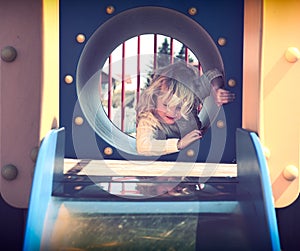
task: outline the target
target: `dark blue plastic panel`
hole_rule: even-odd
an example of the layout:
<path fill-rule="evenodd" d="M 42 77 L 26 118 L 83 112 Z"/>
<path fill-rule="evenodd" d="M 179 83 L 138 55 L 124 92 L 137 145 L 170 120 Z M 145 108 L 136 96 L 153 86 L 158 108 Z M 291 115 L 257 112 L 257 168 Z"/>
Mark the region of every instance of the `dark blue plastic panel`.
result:
<path fill-rule="evenodd" d="M 183 14 L 200 25 L 207 31 L 218 48 L 223 61 L 227 81 L 232 78 L 238 83 L 235 87 L 229 89 L 236 94 L 236 100 L 231 104 L 224 106 L 226 125 L 226 145 L 222 153 L 222 156 L 210 157 L 209 161 L 222 162 L 234 162 L 236 158 L 235 153 L 235 129 L 241 127 L 242 115 L 242 82 L 243 40 L 243 14 L 244 10 L 243 1 L 237 0 L 224 1 L 220 0 L 202 1 L 159 1 L 147 0 L 141 1 L 137 0 L 129 1 L 106 1 L 98 0 L 82 1 L 76 0 L 74 1 L 60 0 L 60 125 L 66 128 L 66 156 L 76 158 L 77 154 L 74 148 L 72 124 L 74 110 L 78 109 L 78 113 L 80 116 L 80 108 L 75 108 L 77 100 L 76 83 L 76 78 L 72 85 L 65 84 L 64 79 L 65 75 L 70 74 L 75 77 L 79 59 L 86 43 L 81 44 L 77 43 L 75 37 L 80 33 L 85 34 L 87 41 L 99 27 L 115 15 L 127 10 L 138 7 L 147 6 L 157 6 L 171 9 Z M 193 146 L 200 149 L 197 161 L 205 162 L 208 157 L 213 135 L 210 132 L 219 130 L 214 124 L 211 131 L 210 129 L 200 143 Z M 100 155 L 105 158 L 102 154 L 105 147 L 110 146 L 114 149 L 115 146 L 96 136 L 97 145 Z M 140 157 L 128 155 L 114 150 L 112 155 L 108 158 L 119 159 L 139 159 Z M 174 154 L 161 157 L 162 160 L 176 160 L 178 154 Z M 105 10 L 108 5 L 114 6 L 115 11 L 112 15 L 108 15 Z M 227 41 L 226 46 L 219 46 L 217 42 L 219 37 L 224 37 Z M 188 15 L 188 10 L 191 6 L 197 8 L 197 14 L 193 16 Z M 86 158 L 100 158 L 88 152 L 87 152 Z M 184 39 L 193 40 L 193 31 L 190 31 L 190 37 Z M 90 130 L 92 136 L 93 130 L 86 125 L 86 130 Z M 109 31 L 118 34 L 118 29 Z"/>
<path fill-rule="evenodd" d="M 268 168 L 262 149 L 258 136 L 253 132 L 241 129 L 237 129 L 237 155 L 238 175 L 240 183 L 238 187 L 238 199 L 240 202 L 241 208 L 246 220 L 249 233 L 251 233 L 251 245 L 253 245 L 254 250 L 280 250 L 280 246 L 278 230 L 274 204 L 272 195 L 270 178 L 268 172 Z"/>

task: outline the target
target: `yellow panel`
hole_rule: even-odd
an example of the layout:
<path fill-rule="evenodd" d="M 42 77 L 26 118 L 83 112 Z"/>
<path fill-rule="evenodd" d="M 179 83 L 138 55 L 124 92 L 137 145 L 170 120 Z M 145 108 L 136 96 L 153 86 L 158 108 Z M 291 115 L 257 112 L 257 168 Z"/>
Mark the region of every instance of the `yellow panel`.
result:
<path fill-rule="evenodd" d="M 296 0 L 280 1 L 282 0 L 264 0 L 263 25 L 262 63 L 261 86 L 261 109 L 260 126 L 261 130 L 260 135 L 263 144 L 269 151 L 268 163 L 276 207 L 284 207 L 292 203 L 299 196 L 299 177 L 296 177 L 299 171 L 300 107 L 300 87 L 299 83 L 300 75 L 300 64 L 299 60 L 294 63 L 289 62 L 285 56 L 286 50 L 290 47 L 300 48 L 300 35 L 299 31 L 300 23 L 300 17 L 299 13 L 300 5 L 300 1 Z M 290 165 L 294 166 L 288 176 L 285 168 Z"/>
<path fill-rule="evenodd" d="M 42 139 L 47 133 L 50 129 L 58 127 L 59 119 L 59 0 L 43 0 L 43 33 L 43 54 L 44 58 L 43 71 L 43 83 L 41 115 L 40 138 Z"/>

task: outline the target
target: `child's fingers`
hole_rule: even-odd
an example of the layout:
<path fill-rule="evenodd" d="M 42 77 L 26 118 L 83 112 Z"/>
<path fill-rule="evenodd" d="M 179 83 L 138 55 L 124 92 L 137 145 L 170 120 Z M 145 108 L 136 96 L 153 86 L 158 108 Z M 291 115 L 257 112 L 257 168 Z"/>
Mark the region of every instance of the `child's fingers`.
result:
<path fill-rule="evenodd" d="M 186 147 L 193 142 L 201 138 L 202 138 L 202 131 L 200 130 L 194 130 L 192 131 L 186 135 L 181 139 L 179 141 L 179 145 L 178 149 L 182 149 Z"/>
<path fill-rule="evenodd" d="M 196 140 L 202 138 L 202 132 L 199 130 L 194 130 L 192 136 L 193 139 Z"/>
<path fill-rule="evenodd" d="M 235 94 L 223 89 L 219 89 L 217 95 L 217 104 L 220 105 L 231 102 L 235 99 Z"/>
<path fill-rule="evenodd" d="M 200 130 L 194 130 L 193 132 L 192 130 L 193 136 L 198 137 L 202 137 L 202 131 Z"/>
<path fill-rule="evenodd" d="M 221 91 L 219 91 L 220 97 L 235 97 L 235 94 L 227 90 L 222 89 L 218 89 Z"/>
<path fill-rule="evenodd" d="M 200 138 L 202 138 L 202 132 L 199 130 L 194 130 L 192 131 L 183 138 L 184 139 L 185 137 L 188 141 L 192 140 L 192 141 L 196 140 Z"/>

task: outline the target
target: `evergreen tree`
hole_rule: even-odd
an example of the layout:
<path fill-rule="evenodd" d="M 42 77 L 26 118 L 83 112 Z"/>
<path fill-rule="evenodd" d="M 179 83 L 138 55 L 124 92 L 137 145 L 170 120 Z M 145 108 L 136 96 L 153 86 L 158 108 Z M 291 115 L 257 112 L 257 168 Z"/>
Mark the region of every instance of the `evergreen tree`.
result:
<path fill-rule="evenodd" d="M 179 51 L 175 58 L 176 61 L 176 59 L 185 60 L 186 56 L 185 54 L 186 52 L 186 47 L 183 43 L 180 51 Z M 188 62 L 191 63 L 193 62 L 193 57 L 192 59 L 190 55 L 188 55 Z"/>
<path fill-rule="evenodd" d="M 157 67 L 159 68 L 167 65 L 170 64 L 170 46 L 166 37 L 164 40 L 164 41 L 160 47 L 159 46 L 157 57 Z"/>
<path fill-rule="evenodd" d="M 167 37 L 165 37 L 164 41 L 158 49 L 156 61 L 156 68 L 159 68 L 167 65 L 170 64 L 170 45 L 169 45 Z M 149 65 L 149 71 L 147 79 L 146 87 L 148 87 L 149 86 L 152 79 L 152 76 L 154 68 L 153 65 L 154 65 L 153 63 L 150 67 Z"/>

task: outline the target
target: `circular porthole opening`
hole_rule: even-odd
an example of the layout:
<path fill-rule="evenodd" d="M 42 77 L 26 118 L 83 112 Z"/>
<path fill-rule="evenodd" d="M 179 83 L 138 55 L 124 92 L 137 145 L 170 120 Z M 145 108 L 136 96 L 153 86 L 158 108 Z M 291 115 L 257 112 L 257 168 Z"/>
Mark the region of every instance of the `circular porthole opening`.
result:
<path fill-rule="evenodd" d="M 128 87 L 131 81 L 139 75 L 146 79 L 152 69 L 140 69 L 139 73 L 130 73 L 129 69 L 133 68 L 142 67 L 136 65 L 138 60 L 143 61 L 152 60 L 155 64 L 155 58 L 159 57 L 158 51 L 153 50 L 153 53 L 143 53 L 127 56 L 123 55 L 123 59 L 109 62 L 107 60 L 114 60 L 112 56 L 115 50 L 121 47 L 125 47 L 125 53 L 130 51 L 125 46 L 130 40 L 135 39 L 151 36 L 162 36 L 163 38 L 172 39 L 187 48 L 196 62 L 200 62 L 202 72 L 210 69 L 217 68 L 224 72 L 222 59 L 214 42 L 207 32 L 196 22 L 182 13 L 170 9 L 159 7 L 140 7 L 125 11 L 114 16 L 97 29 L 87 42 L 84 48 L 79 61 L 77 71 L 77 92 L 80 106 L 83 113 L 89 123 L 97 135 L 114 147 L 119 150 L 130 154 L 137 155 L 134 133 L 134 130 L 130 129 L 135 127 L 134 110 L 138 89 L 142 89 L 147 82 L 140 82 L 140 87 L 134 87 L 133 98 L 126 99 L 126 90 L 124 96 L 121 89 L 118 98 L 116 95 L 116 102 L 120 102 L 119 109 L 126 109 L 127 105 L 131 109 L 132 113 L 129 117 L 128 124 L 133 123 L 128 129 L 122 117 L 127 115 L 116 115 L 116 110 L 110 110 L 111 104 L 114 94 L 108 101 L 108 98 L 113 89 L 117 93 L 117 84 Z M 124 67 L 122 63 L 125 57 L 125 72 L 121 73 L 120 79 L 117 82 L 117 76 L 110 73 L 112 65 L 120 67 Z M 203 110 L 208 112 L 203 117 L 204 123 L 209 122 L 212 118 L 209 107 L 207 107 Z M 157 48 L 162 45 L 159 41 Z M 164 57 L 171 57 L 168 54 Z M 117 119 L 122 119 L 118 121 L 113 121 Z"/>

